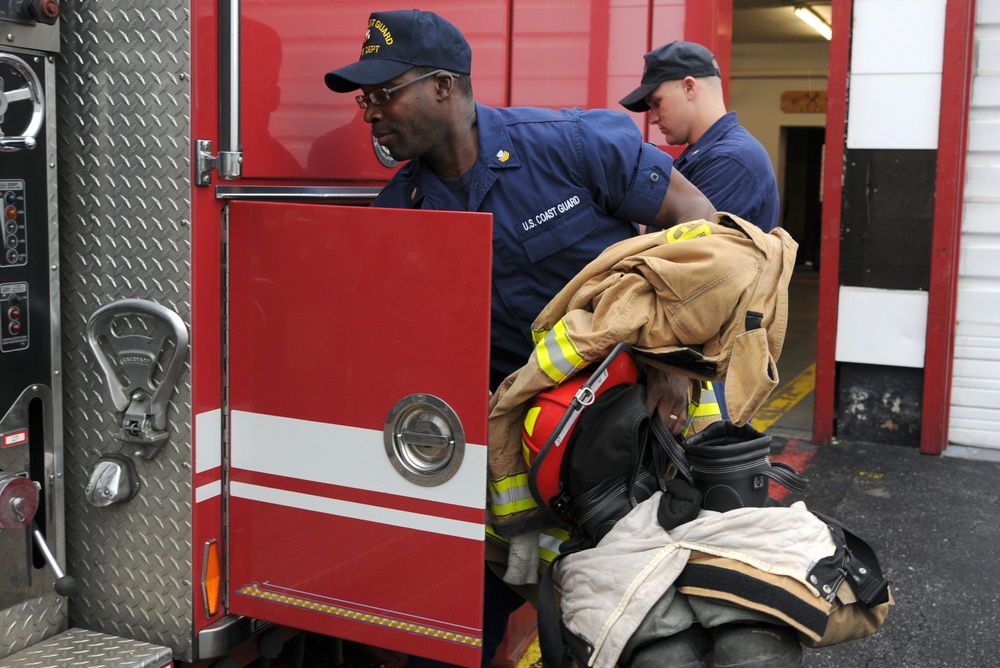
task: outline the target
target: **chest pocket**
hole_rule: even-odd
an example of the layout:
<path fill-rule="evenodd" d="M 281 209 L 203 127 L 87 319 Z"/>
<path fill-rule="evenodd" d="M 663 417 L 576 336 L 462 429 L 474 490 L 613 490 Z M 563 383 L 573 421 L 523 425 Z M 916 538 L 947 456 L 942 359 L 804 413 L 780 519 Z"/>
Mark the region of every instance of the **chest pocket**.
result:
<path fill-rule="evenodd" d="M 598 224 L 590 197 L 583 190 L 545 211 L 538 213 L 534 217 L 522 222 L 518 236 L 529 262 L 534 264 L 570 247 L 597 229 Z"/>

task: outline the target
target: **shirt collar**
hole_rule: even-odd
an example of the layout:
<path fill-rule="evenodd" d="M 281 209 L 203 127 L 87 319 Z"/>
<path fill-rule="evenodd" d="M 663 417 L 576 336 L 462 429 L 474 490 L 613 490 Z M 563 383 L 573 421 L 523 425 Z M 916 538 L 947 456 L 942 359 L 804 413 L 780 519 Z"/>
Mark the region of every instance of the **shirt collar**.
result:
<path fill-rule="evenodd" d="M 726 134 L 729 130 L 738 125 L 738 119 L 735 111 L 730 111 L 721 117 L 694 143 L 687 146 L 680 157 L 691 156 L 696 155 L 702 146 L 708 146 L 713 144 Z"/>
<path fill-rule="evenodd" d="M 521 163 L 513 145 L 505 122 L 500 112 L 493 108 L 477 103 L 476 107 L 479 150 L 476 161 L 471 168 L 473 183 L 477 182 L 490 185 L 496 180 L 491 170 L 520 167 Z M 412 207 L 454 210 L 456 203 L 453 196 L 433 171 L 419 159 L 412 161 L 413 177 L 408 186 L 407 196 Z M 474 208 L 479 205 L 481 198 L 474 195 L 471 204 Z"/>
<path fill-rule="evenodd" d="M 508 128 L 499 111 L 493 108 L 476 103 L 479 143 L 479 155 L 477 161 L 492 169 L 519 167 L 520 161 L 509 135 Z"/>

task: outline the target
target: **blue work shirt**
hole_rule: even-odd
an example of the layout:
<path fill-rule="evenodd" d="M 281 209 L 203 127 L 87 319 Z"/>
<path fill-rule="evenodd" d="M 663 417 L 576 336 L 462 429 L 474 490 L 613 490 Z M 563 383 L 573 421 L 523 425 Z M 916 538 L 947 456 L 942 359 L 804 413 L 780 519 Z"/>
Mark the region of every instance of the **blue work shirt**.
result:
<path fill-rule="evenodd" d="M 491 388 L 525 364 L 533 348 L 531 325 L 538 314 L 565 284 L 607 247 L 636 233 L 634 223 L 649 224 L 657 215 L 670 183 L 672 158 L 645 141 L 628 114 L 606 110 L 519 108 L 493 108 L 476 104 L 479 145 L 478 158 L 464 180 L 469 195 L 442 182 L 426 162 L 418 158 L 405 163 L 376 198 L 372 206 L 482 212 L 493 213 L 493 265 L 491 329 Z"/>
<path fill-rule="evenodd" d="M 711 201 L 716 210 L 735 214 L 767 232 L 778 225 L 780 198 L 772 163 L 762 144 L 738 123 L 736 112 L 729 112 L 713 124 L 694 144 L 689 144 L 673 165 Z"/>

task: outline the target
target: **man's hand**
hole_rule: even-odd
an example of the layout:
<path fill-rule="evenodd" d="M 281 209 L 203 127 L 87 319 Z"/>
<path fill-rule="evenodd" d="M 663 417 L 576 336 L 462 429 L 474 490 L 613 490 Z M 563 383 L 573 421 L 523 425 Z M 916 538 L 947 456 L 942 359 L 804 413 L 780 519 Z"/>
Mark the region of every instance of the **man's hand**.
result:
<path fill-rule="evenodd" d="M 680 436 L 686 424 L 687 416 L 689 379 L 684 376 L 669 373 L 654 367 L 648 367 L 646 374 L 646 404 L 651 415 L 658 414 L 665 425 L 675 436 Z"/>

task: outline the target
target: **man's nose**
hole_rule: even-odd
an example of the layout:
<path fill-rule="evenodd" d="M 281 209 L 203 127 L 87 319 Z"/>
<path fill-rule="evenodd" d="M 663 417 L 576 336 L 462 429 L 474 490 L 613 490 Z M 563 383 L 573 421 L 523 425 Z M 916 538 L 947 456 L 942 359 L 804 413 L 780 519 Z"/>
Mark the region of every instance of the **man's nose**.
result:
<path fill-rule="evenodd" d="M 363 116 L 365 123 L 372 124 L 376 120 L 381 117 L 381 110 L 377 106 L 373 105 L 368 105 L 364 111 Z"/>

